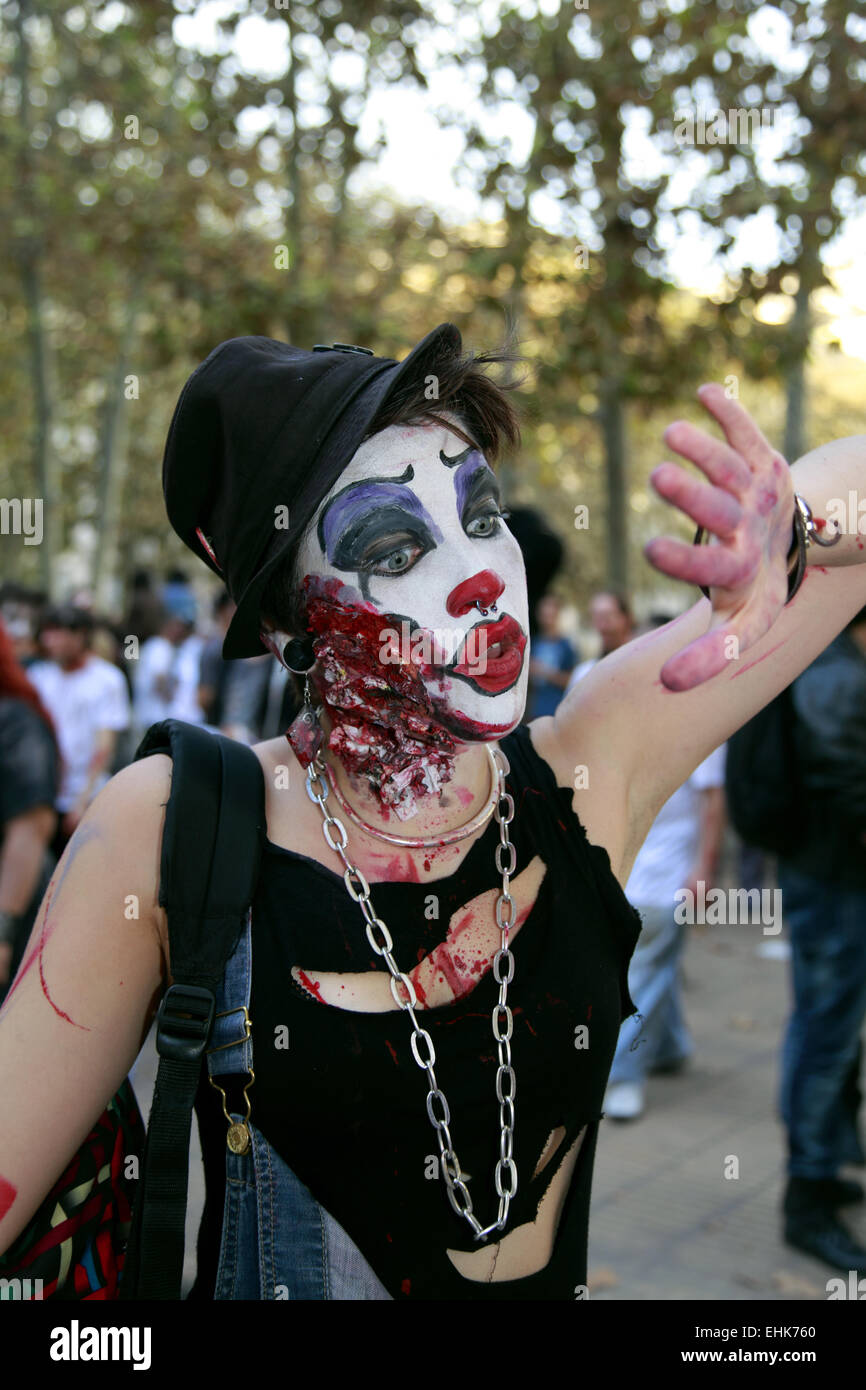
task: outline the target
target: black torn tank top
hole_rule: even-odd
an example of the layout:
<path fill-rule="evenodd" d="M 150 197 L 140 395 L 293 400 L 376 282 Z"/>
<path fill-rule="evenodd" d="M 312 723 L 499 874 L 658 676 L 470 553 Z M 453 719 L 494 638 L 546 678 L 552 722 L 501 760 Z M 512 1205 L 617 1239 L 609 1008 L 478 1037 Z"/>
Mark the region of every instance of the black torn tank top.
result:
<path fill-rule="evenodd" d="M 531 1276 L 485 1282 L 459 1274 L 447 1251 L 477 1251 L 470 1226 L 452 1210 L 439 1168 L 437 1137 L 426 1112 L 427 1076 L 411 1054 L 411 1024 L 402 1011 L 357 1013 L 322 1003 L 292 977 L 292 966 L 336 973 L 387 969 L 369 946 L 359 906 L 349 898 L 342 876 L 309 858 L 267 843 L 252 912 L 252 1019 L 256 1080 L 250 1092 L 253 1122 L 319 1202 L 342 1225 L 394 1299 L 575 1299 L 585 1285 L 591 1177 L 604 1092 L 622 1020 L 636 1011 L 628 991 L 627 972 L 641 920 L 614 877 L 606 850 L 591 844 L 572 806 L 572 791 L 557 786 L 550 766 L 536 753 L 526 725 L 500 741 L 511 767 L 507 783 L 516 807 L 508 832 L 517 852 L 516 876 L 538 855 L 547 867 L 534 904 L 512 941 L 514 972 L 507 998 L 513 1014 L 512 1061 L 516 1074 L 514 1156 L 519 1178 L 505 1233 L 532 1221 L 562 1158 L 582 1133 L 550 1260 Z M 449 1102 L 451 1135 L 482 1227 L 499 1212 L 493 1178 L 500 1145 L 500 1121 L 495 1086 L 498 1058 L 490 1019 L 499 988 L 489 967 L 469 992 L 445 1006 L 417 1009 L 419 1021 L 434 1039 L 436 1080 Z M 444 940 L 450 919 L 477 895 L 502 886 L 493 857 L 500 830 L 494 818 L 451 876 L 421 883 L 393 882 L 371 884 L 372 905 L 391 930 L 396 962 L 406 972 Z M 199 1276 L 193 1297 L 207 1297 L 212 1290 L 218 1247 L 225 1126 L 213 1091 L 213 1117 L 201 1128 L 209 1197 L 199 1243 Z M 566 1133 L 536 1177 L 532 1177 L 554 1130 Z"/>

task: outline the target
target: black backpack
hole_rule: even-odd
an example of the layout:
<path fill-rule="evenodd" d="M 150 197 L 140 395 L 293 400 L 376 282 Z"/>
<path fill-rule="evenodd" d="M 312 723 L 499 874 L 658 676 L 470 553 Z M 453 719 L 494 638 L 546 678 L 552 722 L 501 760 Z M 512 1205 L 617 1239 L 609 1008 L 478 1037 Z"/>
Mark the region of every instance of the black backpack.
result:
<path fill-rule="evenodd" d="M 801 846 L 805 832 L 805 800 L 799 775 L 795 731 L 796 721 L 791 686 L 789 686 L 728 739 L 726 758 L 726 795 L 729 818 L 744 843 L 787 857 Z"/>
<path fill-rule="evenodd" d="M 167 914 L 172 984 L 164 994 L 157 1018 L 156 1046 L 160 1059 L 119 1295 L 122 1300 L 181 1298 L 189 1166 L 191 1116 L 214 1016 L 215 991 L 242 930 L 256 886 L 265 829 L 264 778 L 258 759 L 247 746 L 174 719 L 151 726 L 136 752 L 136 759 L 162 752 L 173 758 L 172 780 L 162 844 L 159 899 Z"/>

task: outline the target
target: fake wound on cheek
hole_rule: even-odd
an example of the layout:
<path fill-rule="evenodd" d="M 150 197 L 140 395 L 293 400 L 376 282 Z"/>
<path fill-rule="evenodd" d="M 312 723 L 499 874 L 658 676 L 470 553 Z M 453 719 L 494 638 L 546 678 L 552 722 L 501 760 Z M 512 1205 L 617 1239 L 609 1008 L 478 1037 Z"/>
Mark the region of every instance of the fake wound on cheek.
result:
<path fill-rule="evenodd" d="M 384 663 L 380 655 L 389 618 L 338 579 L 307 575 L 304 584 L 306 618 L 318 666 L 317 688 L 332 723 L 328 745 L 350 774 L 364 777 L 375 791 L 384 810 L 392 809 L 403 819 L 415 813 L 417 796 L 435 793 L 453 776 L 456 741 L 438 720 L 424 681 L 433 675 L 433 668 L 411 656 L 407 662 Z M 310 760 L 289 732 L 290 741 L 303 766 Z"/>

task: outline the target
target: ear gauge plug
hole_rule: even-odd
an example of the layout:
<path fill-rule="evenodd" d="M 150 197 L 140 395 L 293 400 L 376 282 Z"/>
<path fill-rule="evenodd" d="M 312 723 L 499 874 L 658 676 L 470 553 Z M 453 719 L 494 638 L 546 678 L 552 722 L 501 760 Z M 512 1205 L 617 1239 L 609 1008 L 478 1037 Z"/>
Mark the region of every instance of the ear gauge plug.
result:
<path fill-rule="evenodd" d="M 288 669 L 297 674 L 303 674 L 309 671 L 315 663 L 315 656 L 311 641 L 307 638 L 293 638 L 288 641 L 283 648 L 283 660 Z"/>
<path fill-rule="evenodd" d="M 293 638 L 287 633 L 276 630 L 261 633 L 263 642 L 273 653 L 284 667 L 296 674 L 304 674 L 316 663 L 311 640 L 307 638 Z"/>

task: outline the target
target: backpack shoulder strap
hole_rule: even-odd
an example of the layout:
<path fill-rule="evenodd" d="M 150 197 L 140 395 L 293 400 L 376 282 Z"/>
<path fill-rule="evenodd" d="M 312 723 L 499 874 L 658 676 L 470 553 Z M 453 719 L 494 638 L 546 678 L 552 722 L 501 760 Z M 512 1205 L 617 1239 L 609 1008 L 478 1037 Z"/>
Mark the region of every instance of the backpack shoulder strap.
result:
<path fill-rule="evenodd" d="M 264 780 L 260 763 L 250 747 L 177 720 L 167 720 L 150 727 L 135 754 L 136 760 L 157 752 L 169 754 L 173 762 L 171 791 L 166 812 L 161 854 L 159 900 L 168 917 L 171 974 L 174 981 L 212 989 L 218 983 L 242 927 L 258 878 L 265 825 Z"/>
<path fill-rule="evenodd" d="M 214 1015 L 216 989 L 245 922 L 258 877 L 265 828 L 264 777 L 256 755 L 245 745 L 174 719 L 151 726 L 135 754 L 136 759 L 156 753 L 168 753 L 173 762 L 171 790 L 167 806 L 161 853 L 159 901 L 167 913 L 172 984 L 164 994 L 157 1018 L 158 1068 L 138 1195 L 121 1288 L 122 1299 L 179 1299 L 183 1265 L 191 1116 Z"/>

